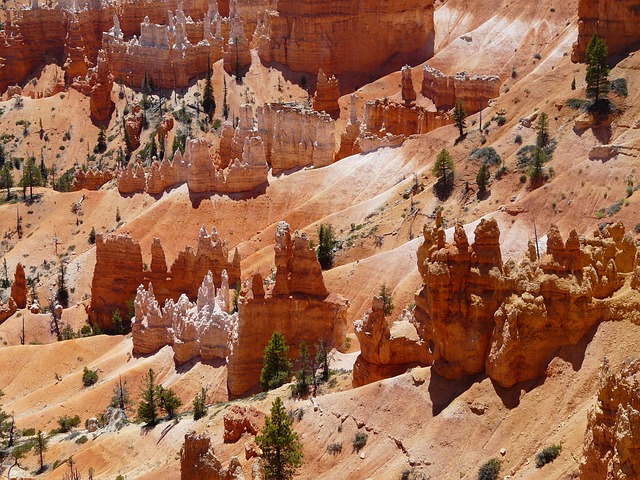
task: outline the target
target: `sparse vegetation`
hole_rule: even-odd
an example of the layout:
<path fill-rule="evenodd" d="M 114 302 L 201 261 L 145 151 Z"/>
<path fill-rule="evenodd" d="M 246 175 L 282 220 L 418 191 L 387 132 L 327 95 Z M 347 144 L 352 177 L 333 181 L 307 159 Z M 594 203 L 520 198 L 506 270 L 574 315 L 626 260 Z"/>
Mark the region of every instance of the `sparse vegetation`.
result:
<path fill-rule="evenodd" d="M 81 421 L 80 417 L 78 415 L 71 417 L 64 415 L 57 420 L 59 427 L 57 430 L 58 433 L 66 433 L 70 431 L 74 428 L 80 425 Z"/>
<path fill-rule="evenodd" d="M 98 377 L 97 370 L 93 370 L 89 369 L 85 366 L 83 370 L 82 381 L 83 381 L 83 385 L 86 387 L 93 385 L 98 382 Z"/>
<path fill-rule="evenodd" d="M 333 266 L 334 250 L 337 243 L 332 225 L 321 223 L 318 229 L 318 234 L 319 244 L 316 253 L 319 262 L 323 270 L 329 269 Z"/>
<path fill-rule="evenodd" d="M 337 455 L 341 453 L 342 451 L 342 442 L 334 442 L 336 443 L 332 443 L 327 446 L 327 452 L 332 455 Z"/>
<path fill-rule="evenodd" d="M 478 474 L 478 480 L 497 480 L 501 467 L 501 462 L 499 459 L 493 458 L 480 467 Z"/>
<path fill-rule="evenodd" d="M 193 417 L 196 421 L 206 416 L 207 412 L 206 401 L 206 397 L 207 391 L 205 387 L 202 387 L 201 392 L 196 395 L 193 401 Z"/>
<path fill-rule="evenodd" d="M 382 298 L 383 302 L 383 310 L 386 317 L 392 314 L 394 309 L 394 305 L 392 295 L 388 288 L 386 284 L 382 284 L 379 291 L 378 295 Z"/>
<path fill-rule="evenodd" d="M 284 335 L 276 331 L 272 334 L 271 338 L 264 351 L 263 366 L 260 377 L 260 383 L 264 391 L 267 391 L 281 386 L 289 380 L 291 373 L 291 362 L 289 358 L 289 348 L 286 344 Z"/>
<path fill-rule="evenodd" d="M 364 432 L 358 432 L 356 433 L 352 442 L 353 447 L 354 451 L 358 452 L 363 449 L 366 445 L 368 439 L 368 435 Z"/>
<path fill-rule="evenodd" d="M 493 147 L 480 147 L 482 148 L 477 148 L 472 151 L 468 158 L 470 160 L 483 162 L 485 165 L 492 166 L 498 165 L 502 162 L 502 158 L 500 156 Z"/>
<path fill-rule="evenodd" d="M 562 450 L 562 445 L 557 445 L 555 444 L 545 448 L 541 451 L 537 453 L 536 458 L 536 468 L 541 468 L 545 465 L 554 461 L 560 454 Z"/>

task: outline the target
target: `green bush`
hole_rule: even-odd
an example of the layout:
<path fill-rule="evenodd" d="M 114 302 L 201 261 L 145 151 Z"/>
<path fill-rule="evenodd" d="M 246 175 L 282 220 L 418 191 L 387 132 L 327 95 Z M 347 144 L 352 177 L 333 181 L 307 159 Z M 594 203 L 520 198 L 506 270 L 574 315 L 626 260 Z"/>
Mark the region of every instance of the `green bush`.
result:
<path fill-rule="evenodd" d="M 90 370 L 85 366 L 83 370 L 83 373 L 82 380 L 85 387 L 88 387 L 95 384 L 98 380 L 98 375 L 96 370 Z"/>
<path fill-rule="evenodd" d="M 541 451 L 537 453 L 536 458 L 536 468 L 540 468 L 549 463 L 553 462 L 560 454 L 562 450 L 562 445 L 552 445 L 545 448 Z"/>
<path fill-rule="evenodd" d="M 497 115 L 496 121 L 498 126 L 502 126 L 506 124 L 506 117 L 503 115 L 499 115 L 498 117 Z"/>
<path fill-rule="evenodd" d="M 57 433 L 66 433 L 70 431 L 74 428 L 80 425 L 81 421 L 80 417 L 78 415 L 71 417 L 64 415 L 57 420 L 59 427 L 57 430 Z"/>
<path fill-rule="evenodd" d="M 628 97 L 628 89 L 627 80 L 624 78 L 618 78 L 611 81 L 610 86 L 610 90 L 622 97 Z"/>
<path fill-rule="evenodd" d="M 26 428 L 28 429 L 23 429 L 21 433 L 23 437 L 35 436 L 36 432 L 35 428 Z"/>
<path fill-rule="evenodd" d="M 357 432 L 354 437 L 353 442 L 353 447 L 354 451 L 358 452 L 363 448 L 364 448 L 366 444 L 368 439 L 368 435 L 366 433 L 362 432 Z"/>
<path fill-rule="evenodd" d="M 342 444 L 341 442 L 337 442 L 331 444 L 327 446 L 327 452 L 331 454 L 332 455 L 337 455 L 342 452 Z"/>
<path fill-rule="evenodd" d="M 497 480 L 501 467 L 501 460 L 494 458 L 488 461 L 488 462 L 481 466 L 478 472 L 478 480 Z"/>
<path fill-rule="evenodd" d="M 492 166 L 499 165 L 502 161 L 500 156 L 493 147 L 481 147 L 483 148 L 478 148 L 472 151 L 468 158 L 470 160 L 481 161 L 488 166 Z"/>
<path fill-rule="evenodd" d="M 75 443 L 79 444 L 83 444 L 88 442 L 88 437 L 85 435 L 83 435 L 81 436 L 75 440 Z"/>

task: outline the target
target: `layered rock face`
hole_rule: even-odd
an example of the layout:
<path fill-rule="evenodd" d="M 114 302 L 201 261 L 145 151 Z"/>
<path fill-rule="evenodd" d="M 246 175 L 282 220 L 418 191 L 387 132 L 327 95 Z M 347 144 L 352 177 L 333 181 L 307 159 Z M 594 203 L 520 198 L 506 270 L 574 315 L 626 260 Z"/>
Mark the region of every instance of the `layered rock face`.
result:
<path fill-rule="evenodd" d="M 113 85 L 113 75 L 111 75 L 109 67 L 109 62 L 103 50 L 99 51 L 96 67 L 89 70 L 87 78 L 90 88 L 90 109 L 92 118 L 99 122 L 108 122 L 109 119 L 116 105 L 111 98 L 111 93 Z"/>
<path fill-rule="evenodd" d="M 422 95 L 431 99 L 438 110 L 447 110 L 453 108 L 458 100 L 462 101 L 464 107 L 468 114 L 473 114 L 487 107 L 490 100 L 499 96 L 501 81 L 498 76 L 483 76 L 473 75 L 469 76 L 465 71 L 452 76 L 448 76 L 436 69 L 426 65 L 423 71 Z"/>
<path fill-rule="evenodd" d="M 334 76 L 328 77 L 321 68 L 317 78 L 316 91 L 313 98 L 313 107 L 315 111 L 328 113 L 334 119 L 338 118 L 340 114 L 340 108 L 338 102 L 340 95 L 340 90 L 338 81 Z"/>
<path fill-rule="evenodd" d="M 83 189 L 90 190 L 98 190 L 106 183 L 113 179 L 113 172 L 110 170 L 99 170 L 92 168 L 85 172 L 81 169 L 75 170 L 72 185 L 72 191 L 78 191 Z"/>
<path fill-rule="evenodd" d="M 580 480 L 628 480 L 640 478 L 640 397 L 637 392 L 640 379 L 640 361 L 636 359 L 627 363 L 619 372 L 612 371 L 605 357 L 596 406 L 589 412 L 584 449 L 584 458 L 581 463 Z"/>
<path fill-rule="evenodd" d="M 403 373 L 409 368 L 418 365 L 427 365 L 432 362 L 433 357 L 425 342 L 419 338 L 415 326 L 411 323 L 409 312 L 404 312 L 398 320 L 390 328 L 384 313 L 384 303 L 382 297 L 374 297 L 371 310 L 361 319 L 354 323 L 355 332 L 361 346 L 361 352 L 354 365 L 353 372 L 353 385 L 356 387 Z"/>
<path fill-rule="evenodd" d="M 483 219 L 475 230 L 475 241 L 471 246 L 461 225 L 456 226 L 453 243 L 447 245 L 440 219 L 433 228 L 424 228 L 424 242 L 418 253 L 418 266 L 425 285 L 416 297 L 413 322 L 420 338 L 433 356 L 433 369 L 445 377 L 453 379 L 484 373 L 504 387 L 540 377 L 560 347 L 577 344 L 593 326 L 604 320 L 628 320 L 640 322 L 637 311 L 640 306 L 640 268 L 636 262 L 636 248 L 631 236 L 626 234 L 623 224 L 615 224 L 594 233 L 594 238 L 582 239 L 573 230 L 565 242 L 555 226 L 548 233 L 546 253 L 538 260 L 535 246 L 532 242 L 524 259 L 517 265 L 513 260 L 503 264 L 499 241 L 500 233 L 496 221 Z M 372 335 L 360 335 L 364 360 L 376 366 L 377 357 L 369 352 L 380 343 L 373 327 L 367 327 L 368 320 L 362 323 L 361 330 Z M 382 368 L 394 364 L 379 355 Z M 428 354 L 422 358 L 414 357 L 415 362 L 422 363 Z M 632 287 L 622 289 L 626 281 Z"/>
<path fill-rule="evenodd" d="M 176 363 L 181 364 L 198 357 L 204 360 L 225 360 L 229 352 L 229 345 L 235 331 L 237 322 L 237 314 L 229 314 L 229 288 L 227 272 L 223 271 L 221 277 L 221 287 L 216 290 L 210 270 L 205 277 L 198 291 L 197 301 L 193 304 L 184 293 L 175 303 L 171 298 L 166 301 L 164 307 L 160 306 L 154 295 L 151 283 L 146 291 L 141 284 L 138 288 L 134 304 L 135 316 L 132 320 L 133 352 L 140 354 L 152 354 L 167 345 L 172 346 Z"/>
<path fill-rule="evenodd" d="M 609 55 L 614 55 L 624 52 L 637 45 L 640 41 L 640 32 L 637 26 L 640 21 L 640 9 L 637 2 L 633 0 L 580 0 L 578 8 L 579 21 L 578 26 L 578 41 L 573 45 L 572 62 L 584 62 L 586 49 L 594 33 L 605 39 L 608 49 Z"/>
<path fill-rule="evenodd" d="M 105 330 L 111 330 L 113 312 L 118 309 L 124 319 L 129 317 L 128 303 L 135 297 L 139 285 L 153 283 L 154 297 L 159 304 L 169 299 L 177 300 L 183 293 L 192 301 L 198 297 L 198 284 L 193 279 L 204 278 L 210 270 L 217 287 L 223 271 L 227 271 L 229 280 L 234 285 L 240 280 L 240 259 L 236 249 L 232 261 L 229 257 L 227 242 L 220 239 L 214 227 L 209 235 L 203 226 L 200 232 L 195 250 L 189 246 L 178 254 L 170 269 L 167 268 L 164 253 L 159 239 L 153 239 L 151 269 L 144 272 L 140 245 L 127 235 L 114 235 L 104 238 L 99 233 L 96 237 L 96 264 L 91 288 L 92 292 L 91 307 L 89 313 L 91 321 Z"/>
<path fill-rule="evenodd" d="M 336 161 L 355 154 L 361 153 L 362 151 L 356 142 L 361 132 L 361 123 L 357 116 L 357 95 L 351 94 L 350 117 L 346 126 L 345 130 L 341 135 L 340 147 L 335 157 Z"/>
<path fill-rule="evenodd" d="M 16 266 L 15 272 L 14 281 L 12 285 L 11 292 L 10 296 L 14 301 L 17 307 L 21 309 L 26 308 L 27 304 L 27 286 L 26 277 L 25 273 L 24 268 L 20 262 Z"/>
<path fill-rule="evenodd" d="M 224 468 L 221 463 L 214 454 L 209 436 L 205 433 L 197 435 L 194 431 L 190 431 L 185 436 L 185 441 L 180 453 L 181 480 L 244 480 L 244 476 L 241 465 L 236 457 L 232 457 L 228 467 Z"/>
<path fill-rule="evenodd" d="M 414 134 L 423 134 L 445 125 L 453 123 L 453 117 L 443 112 L 430 111 L 426 108 L 414 105 L 409 106 L 385 99 L 378 99 L 364 103 L 364 129 L 369 132 L 381 137 L 391 134 L 407 137 Z"/>
<path fill-rule="evenodd" d="M 315 74 L 321 68 L 336 75 L 347 72 L 358 72 L 369 73 L 378 69 L 391 57 L 397 54 L 406 54 L 417 51 L 413 59 L 417 63 L 426 60 L 433 52 L 434 34 L 433 11 L 433 1 L 404 0 L 398 1 L 351 0 L 347 1 L 329 0 L 279 0 L 276 11 L 267 11 L 259 40 L 258 53 L 264 62 L 274 62 L 288 66 L 293 71 Z M 384 32 L 384 35 L 375 35 L 371 32 Z"/>
<path fill-rule="evenodd" d="M 410 66 L 407 65 L 402 68 L 401 73 L 401 93 L 403 101 L 405 105 L 409 105 L 413 103 L 417 98 L 415 90 L 413 84 L 412 74 L 412 70 Z"/>
<path fill-rule="evenodd" d="M 264 425 L 264 415 L 252 406 L 247 408 L 239 405 L 234 405 L 225 412 L 223 420 L 224 422 L 224 431 L 223 438 L 225 443 L 236 443 L 242 436 L 245 433 L 255 436 Z"/>
<path fill-rule="evenodd" d="M 264 141 L 267 162 L 271 165 L 273 173 L 277 174 L 290 169 L 307 166 L 321 167 L 329 165 L 334 161 L 335 145 L 335 121 L 327 114 L 319 113 L 295 103 L 270 103 L 257 109 L 258 127 L 259 134 Z"/>
<path fill-rule="evenodd" d="M 17 306 L 15 302 L 11 296 L 7 303 L 0 302 L 0 324 L 13 315 L 17 310 Z"/>
<path fill-rule="evenodd" d="M 272 292 L 266 295 L 260 275 L 254 275 L 251 291 L 239 300 L 239 314 L 237 335 L 234 340 L 228 362 L 228 391 L 231 396 L 242 396 L 258 385 L 263 362 L 263 352 L 274 330 L 283 333 L 290 348 L 291 358 L 298 357 L 300 343 L 304 341 L 311 346 L 322 340 L 326 340 L 329 349 L 335 347 L 343 342 L 346 331 L 346 313 L 349 302 L 339 295 L 328 293 L 323 281 L 321 268 L 305 235 L 291 234 L 289 225 L 282 221 L 277 228 L 275 249 L 276 281 Z"/>

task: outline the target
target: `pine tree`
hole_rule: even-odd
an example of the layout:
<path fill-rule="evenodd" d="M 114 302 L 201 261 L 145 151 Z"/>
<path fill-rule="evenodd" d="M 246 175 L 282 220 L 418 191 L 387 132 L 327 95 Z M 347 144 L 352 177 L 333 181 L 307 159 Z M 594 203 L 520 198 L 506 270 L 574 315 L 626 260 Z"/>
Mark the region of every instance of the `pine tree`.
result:
<path fill-rule="evenodd" d="M 26 188 L 28 187 L 30 191 L 30 199 L 33 199 L 33 186 L 40 186 L 44 183 L 40 171 L 40 169 L 36 166 L 35 157 L 30 156 L 23 166 L 23 174 L 19 185 L 23 187 L 23 192 L 26 199 Z"/>
<path fill-rule="evenodd" d="M 321 382 L 327 382 L 330 377 L 329 360 L 327 344 L 326 340 L 322 340 L 316 347 L 317 352 L 316 357 L 317 362 L 322 368 Z"/>
<path fill-rule="evenodd" d="M 332 225 L 322 223 L 319 227 L 318 231 L 319 243 L 316 253 L 319 262 L 323 270 L 329 269 L 333 266 L 334 248 L 336 243 L 335 236 Z"/>
<path fill-rule="evenodd" d="M 529 174 L 532 182 L 534 183 L 538 182 L 544 178 L 544 172 L 543 165 L 546 163 L 547 157 L 543 150 L 540 147 L 536 146 L 534 150 L 533 157 L 533 162 Z"/>
<path fill-rule="evenodd" d="M 7 200 L 11 200 L 11 189 L 14 185 L 13 175 L 9 166 L 9 161 L 0 169 L 0 188 L 6 189 L 7 193 Z"/>
<path fill-rule="evenodd" d="M 4 167 L 6 160 L 6 155 L 3 144 L 1 142 L 0 145 L 0 168 Z"/>
<path fill-rule="evenodd" d="M 207 413 L 206 400 L 206 396 L 207 392 L 206 388 L 202 387 L 201 392 L 194 397 L 193 404 L 193 417 L 196 421 L 204 417 Z"/>
<path fill-rule="evenodd" d="M 229 109 L 227 101 L 227 90 L 226 77 L 223 77 L 223 116 L 225 120 L 228 120 L 229 113 Z"/>
<path fill-rule="evenodd" d="M 62 307 L 67 308 L 69 304 L 69 292 L 65 281 L 66 269 L 66 265 L 64 261 L 60 263 L 60 267 L 58 277 L 56 296 L 57 301 Z"/>
<path fill-rule="evenodd" d="M 432 173 L 440 180 L 447 181 L 453 177 L 454 171 L 454 166 L 449 152 L 444 148 L 438 155 L 435 163 L 432 169 Z"/>
<path fill-rule="evenodd" d="M 126 381 L 124 382 L 122 381 L 122 377 L 119 377 L 119 381 L 114 388 L 113 393 L 110 404 L 111 407 L 120 409 L 124 411 L 130 405 L 131 401 L 129 398 L 128 391 L 126 385 Z"/>
<path fill-rule="evenodd" d="M 203 96 L 202 105 L 203 111 L 208 115 L 210 123 L 212 121 L 215 111 L 216 107 L 213 89 L 212 80 L 212 71 L 211 66 L 210 59 L 209 57 L 208 63 L 206 79 L 204 91 Z"/>
<path fill-rule="evenodd" d="M 542 112 L 538 118 L 536 129 L 537 136 L 536 137 L 536 146 L 543 150 L 548 146 L 550 138 L 549 131 L 549 122 L 548 117 L 546 113 Z"/>
<path fill-rule="evenodd" d="M 453 113 L 454 122 L 455 126 L 459 129 L 459 137 L 464 137 L 464 130 L 466 127 L 466 121 L 467 113 L 465 109 L 461 100 L 458 100 L 455 105 Z"/>
<path fill-rule="evenodd" d="M 484 161 L 479 170 L 477 175 L 476 180 L 479 190 L 479 195 L 483 195 L 486 193 L 490 178 L 490 174 L 489 169 Z"/>
<path fill-rule="evenodd" d="M 302 463 L 302 446 L 299 440 L 297 433 L 292 430 L 291 423 L 281 399 L 277 397 L 272 404 L 271 415 L 266 417 L 265 425 L 256 439 L 257 444 L 263 452 L 264 471 L 268 480 L 289 480 L 294 477 Z"/>
<path fill-rule="evenodd" d="M 138 407 L 138 419 L 145 422 L 147 424 L 153 424 L 157 423 L 159 402 L 158 387 L 155 382 L 156 379 L 154 370 L 150 368 L 144 379 L 141 394 L 141 400 Z"/>
<path fill-rule="evenodd" d="M 594 99 L 594 105 L 597 107 L 602 97 L 606 97 L 610 88 L 610 84 L 608 79 L 609 69 L 607 63 L 608 50 L 604 39 L 599 37 L 595 32 L 588 45 L 585 53 L 586 73 L 586 94 L 588 98 Z"/>
<path fill-rule="evenodd" d="M 260 382 L 264 391 L 280 387 L 289 380 L 291 372 L 291 362 L 289 358 L 289 347 L 286 345 L 284 335 L 276 331 L 272 335 L 268 345 L 264 348 L 263 367 L 260 377 Z"/>
<path fill-rule="evenodd" d="M 105 152 L 107 147 L 106 140 L 106 135 L 104 126 L 101 126 L 99 132 L 97 139 L 97 143 L 95 147 L 94 148 L 94 153 L 101 153 Z"/>
<path fill-rule="evenodd" d="M 309 394 L 310 380 L 310 376 L 309 351 L 305 341 L 303 341 L 300 346 L 300 356 L 299 361 L 300 365 L 300 369 L 296 374 L 296 382 L 291 389 L 294 396 L 305 396 Z"/>
<path fill-rule="evenodd" d="M 39 430 L 36 436 L 34 445 L 36 454 L 40 455 L 39 456 L 40 464 L 40 472 L 44 471 L 44 454 L 48 449 L 48 441 L 47 437 L 43 433 L 43 432 Z"/>
<path fill-rule="evenodd" d="M 160 385 L 157 387 L 158 391 L 159 405 L 166 413 L 169 419 L 173 419 L 176 415 L 176 411 L 182 404 L 181 399 L 176 395 L 174 391 L 170 389 L 166 389 Z"/>
<path fill-rule="evenodd" d="M 393 299 L 389 290 L 386 284 L 382 284 L 380 288 L 379 295 L 383 300 L 383 309 L 385 316 L 391 315 L 395 307 L 394 306 Z"/>

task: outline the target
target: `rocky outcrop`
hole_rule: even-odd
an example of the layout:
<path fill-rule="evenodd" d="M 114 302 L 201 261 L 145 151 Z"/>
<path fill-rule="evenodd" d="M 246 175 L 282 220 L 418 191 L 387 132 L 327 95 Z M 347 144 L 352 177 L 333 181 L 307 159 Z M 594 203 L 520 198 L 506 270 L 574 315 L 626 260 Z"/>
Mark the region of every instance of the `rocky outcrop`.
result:
<path fill-rule="evenodd" d="M 207 360 L 225 360 L 229 352 L 229 345 L 237 324 L 237 314 L 229 314 L 229 285 L 226 271 L 222 272 L 220 288 L 216 290 L 210 270 L 205 277 L 198 291 L 197 301 L 193 304 L 184 293 L 175 303 L 171 298 L 166 301 L 164 307 L 160 307 L 153 292 L 152 283 L 146 291 L 141 284 L 138 288 L 134 303 L 135 316 L 132 320 L 133 352 L 139 354 L 152 354 L 167 345 L 172 346 L 176 363 L 181 364 L 196 358 Z"/>
<path fill-rule="evenodd" d="M 13 315 L 18 309 L 16 304 L 12 297 L 10 297 L 7 304 L 0 302 L 0 324 Z"/>
<path fill-rule="evenodd" d="M 277 174 L 290 169 L 307 166 L 321 167 L 329 165 L 334 161 L 335 145 L 335 122 L 328 114 L 320 113 L 295 103 L 269 103 L 262 107 L 258 107 L 257 112 L 259 134 L 264 141 L 267 162 L 271 165 L 273 173 Z"/>
<path fill-rule="evenodd" d="M 425 64 L 423 72 L 422 95 L 431 99 L 438 110 L 448 110 L 454 107 L 458 100 L 462 102 L 467 114 L 473 114 L 487 107 L 489 100 L 499 97 L 501 80 L 498 76 L 487 76 L 469 75 L 465 71 L 452 76 L 446 75 L 440 71 Z"/>
<path fill-rule="evenodd" d="M 413 85 L 412 72 L 411 66 L 407 65 L 402 68 L 401 73 L 401 93 L 404 104 L 408 106 L 415 102 L 417 96 Z"/>
<path fill-rule="evenodd" d="M 96 121 L 100 123 L 108 122 L 115 105 L 111 97 L 114 76 L 110 74 L 109 63 L 103 50 L 99 51 L 96 67 L 89 70 L 88 75 L 89 84 L 91 88 L 90 95 L 90 109 L 92 118 Z"/>
<path fill-rule="evenodd" d="M 15 272 L 14 281 L 11 288 L 11 292 L 10 296 L 14 301 L 17 307 L 21 309 L 26 308 L 27 304 L 27 286 L 26 277 L 25 273 L 24 268 L 20 262 L 16 266 Z"/>
<path fill-rule="evenodd" d="M 264 425 L 264 415 L 252 406 L 247 408 L 239 405 L 234 405 L 225 412 L 223 419 L 224 423 L 224 431 L 223 438 L 225 443 L 236 443 L 242 436 L 245 433 L 255 436 Z"/>
<path fill-rule="evenodd" d="M 640 361 L 636 359 L 628 362 L 618 371 L 613 371 L 605 357 L 601 377 L 596 406 L 589 412 L 584 447 L 584 458 L 581 463 L 580 480 L 628 480 L 640 478 L 640 396 L 638 396 L 638 387 L 640 379 Z"/>
<path fill-rule="evenodd" d="M 364 106 L 364 130 L 380 137 L 384 137 L 388 134 L 407 137 L 411 135 L 426 133 L 445 125 L 453 123 L 453 117 L 446 113 L 433 111 L 426 108 L 414 105 L 410 106 L 392 101 L 385 98 L 366 102 Z"/>
<path fill-rule="evenodd" d="M 433 12 L 433 0 L 422 1 L 412 0 L 393 1 L 389 0 L 378 1 L 370 0 L 349 1 L 325 0 L 279 0 L 276 11 L 267 11 L 259 40 L 258 53 L 263 62 L 274 62 L 288 66 L 291 70 L 315 75 L 321 68 L 336 75 L 348 72 L 370 73 L 384 66 L 385 62 L 392 57 L 413 52 L 412 62 L 419 63 L 427 59 L 433 52 L 434 35 Z M 371 32 L 384 32 L 384 35 L 376 35 Z"/>
<path fill-rule="evenodd" d="M 193 279 L 203 279 L 210 270 L 217 287 L 221 286 L 222 271 L 227 270 L 230 283 L 236 285 L 240 278 L 240 260 L 237 250 L 230 261 L 227 242 L 221 239 L 214 228 L 209 235 L 203 226 L 197 241 L 197 248 L 188 247 L 179 253 L 168 272 L 160 241 L 155 239 L 152 249 L 151 270 L 144 270 L 140 245 L 127 235 L 96 236 L 96 261 L 91 289 L 92 293 L 91 306 L 89 312 L 90 320 L 105 330 L 112 329 L 112 316 L 115 310 L 119 310 L 122 318 L 130 318 L 128 302 L 134 299 L 139 285 L 153 283 L 154 299 L 161 305 L 168 299 L 177 300 L 184 293 L 191 302 L 198 298 L 200 282 Z"/>
<path fill-rule="evenodd" d="M 406 372 L 407 369 L 417 365 L 430 365 L 433 359 L 432 354 L 424 341 L 420 339 L 414 325 L 410 320 L 412 316 L 406 310 L 390 328 L 384 313 L 384 303 L 382 297 L 374 297 L 371 310 L 365 314 L 363 318 L 354 323 L 355 332 L 361 347 L 361 352 L 354 365 L 353 372 L 353 385 L 357 387 Z"/>
<path fill-rule="evenodd" d="M 146 179 L 144 170 L 140 158 L 136 163 L 131 163 L 126 167 L 119 171 L 117 177 L 117 183 L 119 192 L 124 195 L 142 192 L 146 189 Z"/>
<path fill-rule="evenodd" d="M 230 122 L 223 123 L 219 152 L 219 162 L 217 166 L 222 169 L 226 168 L 236 159 L 242 159 L 245 138 L 252 136 L 258 136 L 258 133 L 254 126 L 253 105 L 245 103 L 240 105 L 238 115 L 238 123 L 235 129 Z"/>
<path fill-rule="evenodd" d="M 229 34 L 229 39 L 225 47 L 223 57 L 223 62 L 224 70 L 229 74 L 239 77 L 243 76 L 251 64 L 251 54 L 249 42 L 245 33 L 242 19 L 236 12 L 230 13 L 231 17 L 231 30 Z"/>
<path fill-rule="evenodd" d="M 185 183 L 188 177 L 188 164 L 184 161 L 179 149 L 174 153 L 173 161 L 169 161 L 166 156 L 161 162 L 154 160 L 151 165 L 146 181 L 146 186 L 145 190 L 150 194 L 155 195 L 159 194 L 177 185 Z"/>
<path fill-rule="evenodd" d="M 357 145 L 356 141 L 360 135 L 361 131 L 361 123 L 357 116 L 357 95 L 353 94 L 351 96 L 350 117 L 344 131 L 341 136 L 340 148 L 335 157 L 336 161 L 349 156 L 361 153 L 361 149 Z"/>
<path fill-rule="evenodd" d="M 327 76 L 322 69 L 320 69 L 317 78 L 316 91 L 313 97 L 313 107 L 315 111 L 328 113 L 334 119 L 338 118 L 340 114 L 340 107 L 338 103 L 340 96 L 340 90 L 338 81 L 335 76 L 327 77 Z"/>
<path fill-rule="evenodd" d="M 586 48 L 594 33 L 605 39 L 609 55 L 613 56 L 637 47 L 640 40 L 640 32 L 637 27 L 640 20 L 640 10 L 636 1 L 632 0 L 580 0 L 578 7 L 578 41 L 573 45 L 572 62 L 584 62 Z"/>
<path fill-rule="evenodd" d="M 131 111 L 124 119 L 125 125 L 125 140 L 130 151 L 137 149 L 140 145 L 140 136 L 143 125 L 143 113 L 139 104 L 133 104 Z"/>
<path fill-rule="evenodd" d="M 83 189 L 90 190 L 98 190 L 106 183 L 113 179 L 114 175 L 112 171 L 107 169 L 101 170 L 92 168 L 86 171 L 79 169 L 75 170 L 71 189 L 74 191 L 78 191 Z"/>
<path fill-rule="evenodd" d="M 242 396 L 258 385 L 263 362 L 263 351 L 274 331 L 282 332 L 291 348 L 292 359 L 298 356 L 300 343 L 304 341 L 311 346 L 324 339 L 330 349 L 343 343 L 346 330 L 346 313 L 349 302 L 339 295 L 328 293 L 323 281 L 321 269 L 314 252 L 308 245 L 308 240 L 304 234 L 291 235 L 289 225 L 281 221 L 277 228 L 275 250 L 276 279 L 274 289 L 265 295 L 259 284 L 260 276 L 254 276 L 251 291 L 239 299 L 239 313 L 237 334 L 234 340 L 228 362 L 228 391 L 231 396 Z"/>
<path fill-rule="evenodd" d="M 245 478 L 241 464 L 237 457 L 231 457 L 228 467 L 224 468 L 221 462 L 217 459 L 211 446 L 211 441 L 207 433 L 197 434 L 192 430 L 185 435 L 185 441 L 180 452 L 180 460 L 181 480 L 244 480 Z M 252 468 L 252 480 L 258 480 L 261 473 L 260 463 L 258 463 L 258 469 Z"/>
<path fill-rule="evenodd" d="M 442 376 L 453 379 L 484 373 L 504 388 L 543 376 L 548 364 L 562 346 L 576 345 L 600 321 L 628 320 L 640 323 L 639 306 L 640 270 L 636 258 L 637 251 L 632 238 L 621 224 L 614 224 L 594 233 L 593 238 L 581 239 L 574 230 L 565 241 L 556 227 L 551 227 L 547 235 L 546 251 L 538 260 L 536 245 L 532 242 L 523 260 L 518 264 L 512 260 L 503 264 L 498 226 L 495 220 L 481 220 L 474 233 L 475 241 L 471 245 L 461 224 L 455 227 L 453 243 L 447 245 L 440 218 L 435 226 L 424 229 L 424 242 L 418 252 L 418 268 L 425 284 L 417 296 L 412 322 L 425 349 L 407 356 L 402 362 L 425 364 L 429 355 L 433 355 L 432 368 Z M 359 323 L 362 358 L 357 364 L 366 366 L 365 371 L 381 371 L 394 365 L 393 357 L 385 358 L 381 353 L 387 337 L 386 323 L 373 322 L 371 314 Z M 354 373 L 354 378 L 367 378 L 363 375 Z M 631 288 L 622 288 L 626 281 Z"/>

